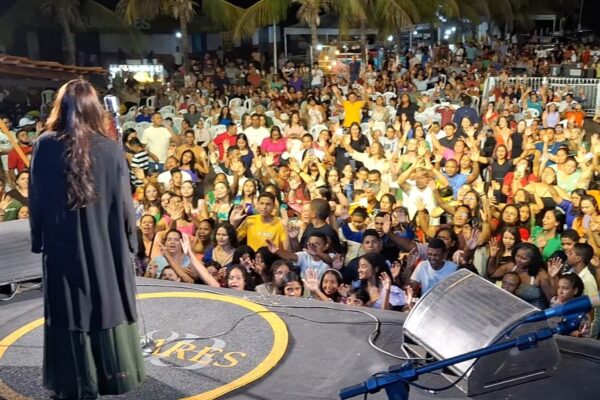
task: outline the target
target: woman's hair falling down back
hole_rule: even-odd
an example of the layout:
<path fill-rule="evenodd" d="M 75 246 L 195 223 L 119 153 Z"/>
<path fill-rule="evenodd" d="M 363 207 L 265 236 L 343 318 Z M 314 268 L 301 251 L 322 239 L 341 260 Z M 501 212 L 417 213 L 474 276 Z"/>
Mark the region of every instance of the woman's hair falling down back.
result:
<path fill-rule="evenodd" d="M 57 137 L 65 142 L 67 146 L 65 154 L 68 188 L 67 193 L 69 205 L 74 209 L 84 207 L 95 199 L 95 186 L 93 181 L 90 151 L 90 139 L 92 135 L 97 134 L 106 135 L 104 112 L 95 90 L 91 84 L 81 79 L 76 79 L 68 82 L 59 89 L 56 99 L 46 125 L 47 130 L 56 131 Z"/>

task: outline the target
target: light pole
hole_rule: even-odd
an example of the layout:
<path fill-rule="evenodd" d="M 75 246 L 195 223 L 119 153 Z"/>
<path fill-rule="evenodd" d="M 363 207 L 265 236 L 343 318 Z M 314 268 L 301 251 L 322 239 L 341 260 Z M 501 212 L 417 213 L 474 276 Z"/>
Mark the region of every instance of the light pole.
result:
<path fill-rule="evenodd" d="M 580 5 L 578 23 L 578 30 L 582 30 L 582 18 L 583 12 L 584 0 L 580 0 Z"/>

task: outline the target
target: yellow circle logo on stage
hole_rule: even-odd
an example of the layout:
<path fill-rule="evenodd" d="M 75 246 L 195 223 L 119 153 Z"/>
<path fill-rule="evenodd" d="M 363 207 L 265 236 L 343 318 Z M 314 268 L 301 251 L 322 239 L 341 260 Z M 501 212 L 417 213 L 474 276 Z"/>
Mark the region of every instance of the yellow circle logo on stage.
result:
<path fill-rule="evenodd" d="M 215 399 L 257 380 L 264 376 L 277 365 L 284 355 L 288 344 L 288 332 L 285 323 L 273 312 L 262 306 L 240 298 L 211 293 L 176 292 L 140 293 L 138 324 L 141 334 L 145 334 L 155 345 L 144 353 L 147 378 L 142 387 L 119 398 L 150 399 L 154 398 L 169 399 L 204 400 Z M 11 400 L 29 399 L 48 395 L 42 385 L 43 331 L 44 318 L 40 318 L 18 329 L 0 341 L 0 398 Z"/>

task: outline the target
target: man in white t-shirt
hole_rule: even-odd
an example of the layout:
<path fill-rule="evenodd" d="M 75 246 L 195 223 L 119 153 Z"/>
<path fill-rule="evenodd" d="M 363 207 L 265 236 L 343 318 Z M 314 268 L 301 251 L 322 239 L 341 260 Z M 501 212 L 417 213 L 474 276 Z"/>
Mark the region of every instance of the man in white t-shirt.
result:
<path fill-rule="evenodd" d="M 319 67 L 318 63 L 313 63 L 313 68 L 311 72 L 312 76 L 311 87 L 313 88 L 318 87 L 322 87 L 322 81 L 324 74 L 322 70 Z"/>
<path fill-rule="evenodd" d="M 172 136 L 171 131 L 162 125 L 162 117 L 160 113 L 155 113 L 152 118 L 153 125 L 145 129 L 141 138 L 140 139 L 141 143 L 145 144 L 148 152 L 153 161 L 149 163 L 150 171 L 157 171 L 162 172 L 164 168 L 164 164 L 168 156 L 169 147 Z"/>
<path fill-rule="evenodd" d="M 411 275 L 410 282 L 414 292 L 417 293 L 419 285 L 421 289 L 421 297 L 427 293 L 432 287 L 454 273 L 457 269 L 457 265 L 451 261 L 447 261 L 447 255 L 448 251 L 443 240 L 437 238 L 433 238 L 428 242 L 427 256 L 427 260 L 421 261 Z"/>
<path fill-rule="evenodd" d="M 173 60 L 175 67 L 176 68 L 181 67 L 179 66 L 183 65 L 183 60 L 184 56 L 179 47 L 176 47 L 175 53 L 173 55 Z"/>
<path fill-rule="evenodd" d="M 248 138 L 249 145 L 251 146 L 255 145 L 259 148 L 264 139 L 270 136 L 270 133 L 268 129 L 260 126 L 260 118 L 259 114 L 255 113 L 251 115 L 251 125 L 246 128 L 243 132 Z"/>

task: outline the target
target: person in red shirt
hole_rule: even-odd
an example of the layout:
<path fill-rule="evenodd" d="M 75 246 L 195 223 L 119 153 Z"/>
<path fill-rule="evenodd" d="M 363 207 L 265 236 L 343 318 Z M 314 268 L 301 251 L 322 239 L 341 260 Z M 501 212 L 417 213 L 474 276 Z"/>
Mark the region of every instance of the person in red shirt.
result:
<path fill-rule="evenodd" d="M 209 146 L 210 150 L 213 151 L 218 147 L 219 156 L 219 160 L 222 161 L 224 156 L 226 153 L 226 148 L 236 145 L 237 141 L 237 125 L 231 122 L 227 127 L 227 131 L 217 135 L 213 141 Z"/>
<path fill-rule="evenodd" d="M 9 151 L 8 156 L 8 161 L 7 165 L 9 173 L 8 176 L 9 184 L 14 187 L 15 181 L 15 176 L 20 172 L 26 169 L 27 167 L 24 160 L 20 156 L 14 148 Z M 29 140 L 29 136 L 27 130 L 19 130 L 16 134 L 16 136 L 19 146 L 27 158 L 29 159 L 32 151 L 32 147 Z"/>
<path fill-rule="evenodd" d="M 502 188 L 502 192 L 507 198 L 507 203 L 512 204 L 514 195 L 517 190 L 523 188 L 528 184 L 537 181 L 537 177 L 532 172 L 530 162 L 526 159 L 520 159 L 517 163 L 514 171 L 508 172 L 504 178 Z"/>

